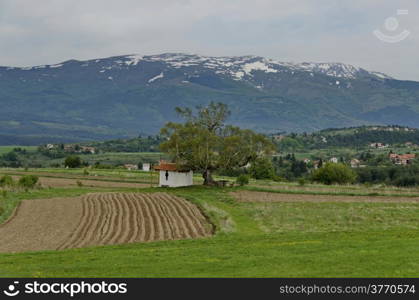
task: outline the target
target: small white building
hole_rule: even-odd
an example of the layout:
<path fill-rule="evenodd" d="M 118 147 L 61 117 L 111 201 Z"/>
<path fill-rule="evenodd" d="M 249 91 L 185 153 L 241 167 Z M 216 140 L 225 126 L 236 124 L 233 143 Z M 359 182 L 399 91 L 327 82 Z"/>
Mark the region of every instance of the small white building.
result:
<path fill-rule="evenodd" d="M 144 171 L 148 171 L 146 172 L 150 171 L 150 167 L 151 167 L 150 163 L 143 163 L 142 166 L 142 170 Z"/>
<path fill-rule="evenodd" d="M 161 162 L 161 163 L 153 169 L 159 171 L 159 187 L 180 187 L 189 186 L 193 185 L 193 173 L 190 169 L 189 171 L 185 170 L 179 170 L 175 163 L 165 163 Z"/>
<path fill-rule="evenodd" d="M 132 164 L 124 164 L 124 168 L 130 171 L 134 170 L 138 170 L 138 165 Z"/>
<path fill-rule="evenodd" d="M 360 161 L 357 159 L 352 159 L 350 162 L 351 168 L 359 168 L 360 166 Z"/>
<path fill-rule="evenodd" d="M 338 163 L 338 158 L 334 157 L 332 157 L 332 159 L 331 157 L 329 161 L 333 163 Z"/>

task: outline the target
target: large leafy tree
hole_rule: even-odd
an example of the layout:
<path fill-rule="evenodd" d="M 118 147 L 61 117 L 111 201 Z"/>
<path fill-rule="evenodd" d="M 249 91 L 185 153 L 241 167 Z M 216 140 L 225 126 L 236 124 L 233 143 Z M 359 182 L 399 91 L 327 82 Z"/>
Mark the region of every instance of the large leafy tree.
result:
<path fill-rule="evenodd" d="M 202 173 L 205 185 L 210 185 L 214 184 L 212 173 L 218 169 L 231 169 L 244 166 L 254 161 L 259 157 L 268 154 L 274 150 L 274 146 L 265 136 L 256 133 L 250 130 L 246 130 L 233 126 L 224 124 L 230 113 L 226 104 L 211 102 L 207 107 L 197 107 L 195 114 L 190 108 L 176 108 L 176 111 L 185 119 L 185 123 L 168 123 L 161 130 L 161 134 L 168 139 L 160 145 L 161 150 L 169 154 L 176 163 L 182 168 L 189 169 Z"/>

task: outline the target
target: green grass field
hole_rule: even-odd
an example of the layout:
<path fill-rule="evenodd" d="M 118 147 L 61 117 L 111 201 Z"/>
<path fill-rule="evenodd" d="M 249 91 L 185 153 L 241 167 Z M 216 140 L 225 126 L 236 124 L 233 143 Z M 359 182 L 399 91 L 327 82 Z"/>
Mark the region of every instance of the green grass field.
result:
<path fill-rule="evenodd" d="M 19 148 L 24 149 L 28 151 L 35 151 L 37 148 L 37 146 L 15 146 L 11 145 L 13 146 L 0 146 L 0 155 L 6 153 L 10 152 L 11 151 L 16 148 Z"/>
<path fill-rule="evenodd" d="M 411 203 L 238 203 L 229 196 L 230 189 L 207 188 L 199 186 L 181 189 L 163 190 L 186 198 L 201 207 L 217 228 L 216 236 L 195 240 L 169 241 L 54 251 L 0 254 L 0 277 L 7 277 L 282 277 L 419 277 L 419 203 Z M 74 196 L 93 191 L 102 190 L 84 187 L 69 189 L 45 189 L 37 191 L 10 193 L 1 202 L 9 204 L 0 222 L 5 220 L 14 205 L 22 199 Z M 148 188 L 143 190 L 148 192 L 162 189 Z M 136 189 L 119 189 L 112 190 L 140 191 Z"/>

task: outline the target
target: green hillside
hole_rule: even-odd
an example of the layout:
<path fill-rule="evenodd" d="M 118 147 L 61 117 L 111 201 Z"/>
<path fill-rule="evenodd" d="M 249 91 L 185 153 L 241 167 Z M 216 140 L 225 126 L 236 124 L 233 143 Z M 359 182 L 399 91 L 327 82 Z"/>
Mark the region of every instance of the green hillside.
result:
<path fill-rule="evenodd" d="M 190 107 L 215 101 L 227 103 L 232 111 L 231 123 L 266 133 L 279 131 L 296 132 L 309 132 L 329 128 L 382 124 L 396 124 L 419 128 L 419 83 L 379 77 L 362 69 L 336 64 L 328 65 L 329 70 L 318 69 L 308 70 L 307 66 L 285 64 L 258 57 L 230 57 L 222 58 L 175 54 L 166 54 L 144 57 L 137 62 L 130 55 L 86 61 L 71 60 L 55 66 L 43 66 L 25 69 L 0 67 L 0 106 L 0 145 L 24 144 L 29 145 L 52 142 L 71 142 L 135 137 L 141 134 L 156 134 L 165 122 L 178 119 L 174 113 L 174 106 L 185 106 Z"/>

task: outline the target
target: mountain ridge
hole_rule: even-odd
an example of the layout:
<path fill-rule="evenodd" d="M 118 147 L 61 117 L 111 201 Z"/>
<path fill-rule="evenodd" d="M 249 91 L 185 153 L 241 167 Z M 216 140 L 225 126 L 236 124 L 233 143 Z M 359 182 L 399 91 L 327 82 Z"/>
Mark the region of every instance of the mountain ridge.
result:
<path fill-rule="evenodd" d="M 94 59 L 82 60 L 72 59 L 54 64 L 50 64 L 22 67 L 4 66 L 0 66 L 0 68 L 5 68 L 9 70 L 17 69 L 22 70 L 30 70 L 48 68 L 59 68 L 63 66 L 67 63 L 97 63 L 103 60 L 117 59 L 115 62 L 123 63 L 128 66 L 135 66 L 141 61 L 163 61 L 168 63 L 175 67 L 196 65 L 200 63 L 209 68 L 218 64 L 227 67 L 239 63 L 245 64 L 245 69 L 241 70 L 248 74 L 252 70 L 276 70 L 270 69 L 265 65 L 261 64 L 246 69 L 246 65 L 252 64 L 252 61 L 263 61 L 264 64 L 271 64 L 291 68 L 295 70 L 325 74 L 334 77 L 355 78 L 357 73 L 362 73 L 381 78 L 394 79 L 393 77 L 381 72 L 371 71 L 349 64 L 338 62 L 302 62 L 298 63 L 290 62 L 286 62 L 254 55 L 234 56 L 205 56 L 196 54 L 180 53 L 172 53 L 171 52 L 154 55 L 149 55 L 131 54 L 114 56 Z M 120 59 L 126 59 L 122 62 Z"/>
<path fill-rule="evenodd" d="M 173 107 L 204 105 L 211 101 L 219 101 L 228 104 L 233 113 L 230 123 L 262 132 L 286 131 L 291 132 L 314 131 L 332 127 L 344 127 L 364 125 L 386 125 L 397 124 L 419 128 L 419 82 L 398 80 L 381 73 L 342 63 L 288 63 L 256 56 L 225 56 L 217 57 L 178 53 L 166 53 L 157 55 L 142 55 L 132 54 L 85 60 L 69 60 L 56 64 L 31 67 L 0 67 L 0 103 L 3 108 L 0 112 L 0 135 L 42 137 L 43 142 L 50 136 L 54 136 L 54 141 L 58 139 L 85 140 L 135 137 L 139 134 L 155 134 L 165 122 L 178 120 Z"/>

